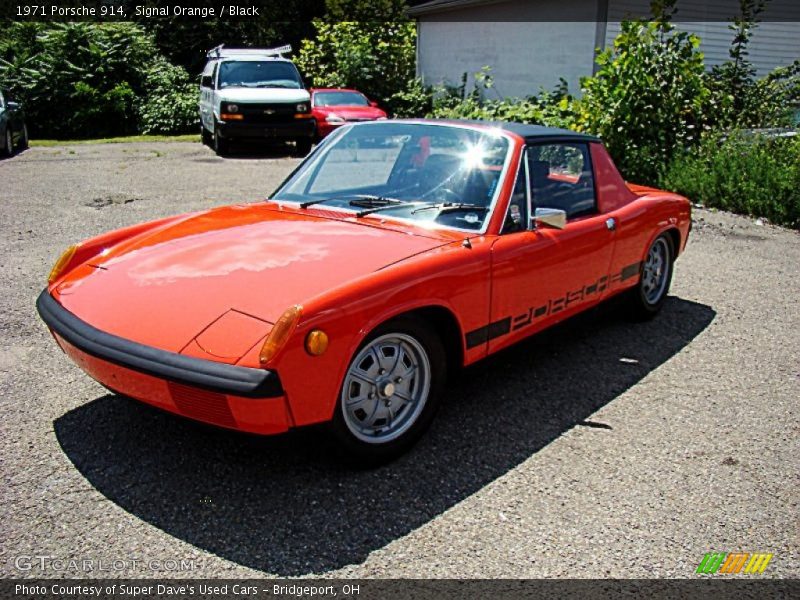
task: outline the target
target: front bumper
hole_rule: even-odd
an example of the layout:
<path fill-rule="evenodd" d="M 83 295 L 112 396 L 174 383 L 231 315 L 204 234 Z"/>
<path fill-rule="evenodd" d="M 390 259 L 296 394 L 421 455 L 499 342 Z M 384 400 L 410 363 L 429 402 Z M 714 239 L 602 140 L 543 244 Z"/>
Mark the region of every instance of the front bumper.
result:
<path fill-rule="evenodd" d="M 224 364 L 186 356 L 143 345 L 102 331 L 81 320 L 58 303 L 45 289 L 37 300 L 37 310 L 64 351 L 87 373 L 107 388 L 177 414 L 223 427 L 263 434 L 277 433 L 288 430 L 291 421 L 283 388 L 276 372 Z"/>
<path fill-rule="evenodd" d="M 277 122 L 259 123 L 252 123 L 237 121 L 217 121 L 217 128 L 222 137 L 228 139 L 269 139 L 273 138 L 282 139 L 310 138 L 314 135 L 315 127 L 314 119 L 297 119 Z"/>

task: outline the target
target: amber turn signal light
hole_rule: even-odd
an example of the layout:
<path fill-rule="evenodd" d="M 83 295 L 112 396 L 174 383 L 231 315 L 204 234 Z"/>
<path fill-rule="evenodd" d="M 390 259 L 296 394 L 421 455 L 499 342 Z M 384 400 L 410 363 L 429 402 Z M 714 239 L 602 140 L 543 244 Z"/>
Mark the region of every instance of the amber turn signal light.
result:
<path fill-rule="evenodd" d="M 230 120 L 244 120 L 244 115 L 241 114 L 223 113 L 220 116 L 221 120 L 229 121 Z"/>
<path fill-rule="evenodd" d="M 259 360 L 261 364 L 266 364 L 273 358 L 286 343 L 296 327 L 302 312 L 302 306 L 295 305 L 284 312 L 275 324 L 273 328 L 268 335 L 261 349 L 259 356 Z"/>
<path fill-rule="evenodd" d="M 321 356 L 327 349 L 329 340 L 327 335 L 323 330 L 315 329 L 308 334 L 305 341 L 305 348 L 308 353 L 313 356 Z"/>
<path fill-rule="evenodd" d="M 72 259 L 79 245 L 75 244 L 67 248 L 62 254 L 56 262 L 49 273 L 48 280 L 49 284 L 51 284 L 61 275 Z"/>

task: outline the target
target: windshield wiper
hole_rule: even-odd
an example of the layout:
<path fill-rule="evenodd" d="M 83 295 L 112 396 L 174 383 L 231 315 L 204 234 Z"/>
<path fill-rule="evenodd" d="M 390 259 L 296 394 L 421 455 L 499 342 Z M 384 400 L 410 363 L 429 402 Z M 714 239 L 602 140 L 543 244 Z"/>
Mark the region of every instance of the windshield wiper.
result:
<path fill-rule="evenodd" d="M 355 216 L 358 218 L 374 213 L 390 209 L 408 207 L 413 206 L 417 206 L 418 202 L 412 202 L 399 201 L 377 206 L 373 208 L 369 208 L 356 213 Z"/>
<path fill-rule="evenodd" d="M 451 212 L 465 210 L 474 210 L 483 212 L 487 212 L 490 208 L 485 206 L 467 203 L 438 203 L 436 204 L 429 204 L 418 208 L 412 211 L 412 214 L 421 211 L 432 209 L 437 209 L 441 212 Z"/>
<path fill-rule="evenodd" d="M 365 209 L 355 213 L 355 217 L 359 218 L 380 211 L 396 208 L 401 208 L 411 206 L 417 206 L 419 202 L 413 201 L 406 201 L 394 198 L 367 194 L 351 194 L 311 200 L 300 203 L 299 207 L 304 209 L 315 204 L 330 201 L 349 199 L 349 206 L 362 207 Z"/>
<path fill-rule="evenodd" d="M 411 202 L 389 197 L 374 195 L 360 195 L 349 202 L 351 206 L 363 207 L 366 209 L 356 213 L 355 216 L 358 218 L 377 212 L 390 209 L 411 206 L 416 206 L 418 202 Z"/>
<path fill-rule="evenodd" d="M 346 194 L 344 195 L 327 197 L 306 201 L 299 204 L 300 208 L 304 209 L 315 204 L 329 201 L 344 200 L 350 200 L 349 205 L 356 206 L 368 208 L 381 207 L 391 204 L 396 204 L 404 202 L 397 199 L 370 194 Z"/>

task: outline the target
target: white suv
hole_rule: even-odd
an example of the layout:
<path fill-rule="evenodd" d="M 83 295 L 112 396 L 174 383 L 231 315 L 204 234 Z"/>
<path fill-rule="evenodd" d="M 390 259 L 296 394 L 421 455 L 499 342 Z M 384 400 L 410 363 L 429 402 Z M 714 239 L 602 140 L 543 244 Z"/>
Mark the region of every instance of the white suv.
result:
<path fill-rule="evenodd" d="M 310 151 L 314 132 L 314 121 L 311 113 L 310 96 L 295 65 L 281 55 L 291 51 L 290 45 L 272 49 L 230 49 L 220 46 L 208 52 L 208 61 L 201 76 L 199 109 L 203 142 L 211 146 L 221 155 L 227 153 L 230 140 L 238 138 L 261 139 L 275 139 L 295 142 L 298 155 L 305 156 Z"/>

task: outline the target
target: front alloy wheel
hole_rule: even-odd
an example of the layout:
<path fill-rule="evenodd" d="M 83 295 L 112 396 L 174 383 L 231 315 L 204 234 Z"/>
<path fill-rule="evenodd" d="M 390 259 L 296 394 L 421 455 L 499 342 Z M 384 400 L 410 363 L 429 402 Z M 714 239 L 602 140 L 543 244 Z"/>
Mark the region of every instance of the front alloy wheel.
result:
<path fill-rule="evenodd" d="M 348 453 L 362 462 L 374 464 L 392 459 L 410 447 L 428 426 L 435 412 L 438 396 L 444 377 L 444 353 L 441 342 L 424 324 L 415 319 L 396 319 L 378 328 L 356 352 L 345 375 L 333 423 L 333 430 Z"/>

